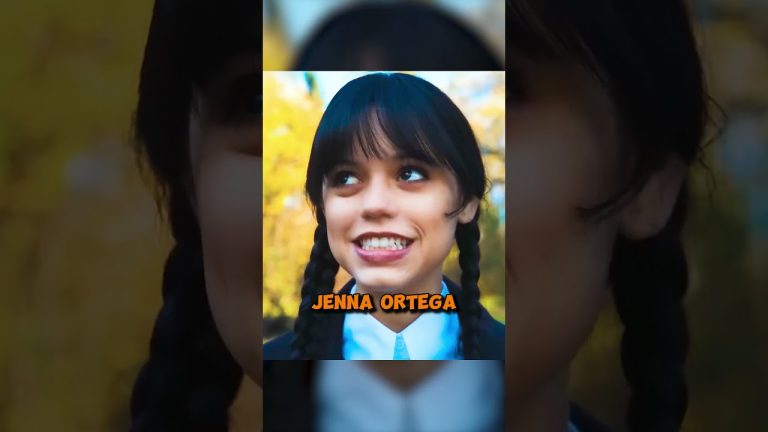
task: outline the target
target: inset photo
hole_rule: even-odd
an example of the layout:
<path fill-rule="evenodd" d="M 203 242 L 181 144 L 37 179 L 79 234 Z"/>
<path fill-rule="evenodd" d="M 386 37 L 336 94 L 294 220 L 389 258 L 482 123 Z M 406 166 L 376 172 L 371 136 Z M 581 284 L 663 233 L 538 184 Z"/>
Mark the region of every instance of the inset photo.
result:
<path fill-rule="evenodd" d="M 264 359 L 269 360 L 304 359 L 405 360 L 504 359 L 505 268 L 504 249 L 505 196 L 505 79 L 503 72 L 386 72 L 264 72 L 263 175 L 263 275 Z"/>

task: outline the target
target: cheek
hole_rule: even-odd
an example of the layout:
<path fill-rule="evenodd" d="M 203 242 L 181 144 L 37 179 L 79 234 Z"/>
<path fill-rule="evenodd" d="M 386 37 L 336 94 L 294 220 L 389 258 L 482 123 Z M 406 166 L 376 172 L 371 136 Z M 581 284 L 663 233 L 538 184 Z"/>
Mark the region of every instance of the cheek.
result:
<path fill-rule="evenodd" d="M 435 248 L 435 252 L 446 256 L 455 242 L 455 234 L 457 222 L 456 218 L 451 218 L 446 215 L 456 209 L 452 206 L 456 200 L 450 194 L 447 190 L 416 199 L 407 206 L 411 213 L 410 219 L 414 221 L 418 228 L 428 241 L 427 247 Z"/>
<path fill-rule="evenodd" d="M 260 374 L 261 366 L 262 267 L 261 198 L 261 159 L 234 153 L 221 153 L 214 155 L 208 155 L 200 165 L 195 178 L 199 218 L 203 244 L 207 291 L 211 308 L 218 328 L 227 346 L 244 369 L 252 376 Z"/>
<path fill-rule="evenodd" d="M 358 207 L 353 198 L 345 198 L 329 195 L 324 198 L 323 212 L 325 216 L 329 244 L 332 253 L 336 258 L 340 265 L 345 266 L 344 254 L 340 253 L 342 249 L 350 246 L 349 242 L 356 233 L 352 231 L 355 221 L 358 216 Z"/>
<path fill-rule="evenodd" d="M 506 248 L 507 256 L 507 351 L 506 356 L 510 382 L 510 395 L 523 394 L 530 388 L 535 388 L 543 381 L 566 368 L 590 333 L 599 314 L 609 297 L 608 272 L 615 230 L 608 224 L 600 226 L 586 226 L 568 213 L 560 213 L 560 217 L 551 215 L 528 219 L 516 217 L 508 220 Z"/>
<path fill-rule="evenodd" d="M 590 206 L 602 192 L 598 186 L 600 157 L 583 131 L 563 120 L 552 123 L 564 126 L 560 129 L 538 125 L 532 120 L 508 124 L 510 146 L 506 156 L 506 187 L 507 345 L 508 391 L 514 397 L 534 388 L 547 378 L 563 371 L 588 335 L 607 297 L 608 269 L 617 228 L 613 219 L 598 223 L 588 223 L 579 218 L 576 209 L 580 206 Z"/>

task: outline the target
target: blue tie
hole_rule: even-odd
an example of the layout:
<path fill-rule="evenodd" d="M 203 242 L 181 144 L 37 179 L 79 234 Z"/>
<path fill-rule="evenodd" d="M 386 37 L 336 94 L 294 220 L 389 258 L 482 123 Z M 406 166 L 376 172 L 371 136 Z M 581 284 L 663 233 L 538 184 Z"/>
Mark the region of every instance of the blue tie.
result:
<path fill-rule="evenodd" d="M 404 340 L 401 334 L 397 334 L 396 337 L 394 352 L 393 360 L 411 360 Z"/>

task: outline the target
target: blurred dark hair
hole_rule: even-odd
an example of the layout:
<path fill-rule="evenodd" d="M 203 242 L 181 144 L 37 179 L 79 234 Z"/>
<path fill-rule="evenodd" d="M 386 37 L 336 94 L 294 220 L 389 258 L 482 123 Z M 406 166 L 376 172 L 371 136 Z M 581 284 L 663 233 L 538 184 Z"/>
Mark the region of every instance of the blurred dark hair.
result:
<path fill-rule="evenodd" d="M 517 89 L 517 100 L 525 100 L 525 72 L 515 66 L 514 57 L 538 63 L 553 62 L 582 68 L 599 82 L 617 112 L 621 131 L 620 146 L 630 165 L 629 174 L 614 196 L 594 208 L 580 209 L 583 217 L 596 218 L 618 209 L 638 192 L 650 175 L 674 156 L 689 165 L 699 158 L 708 117 L 708 105 L 701 65 L 684 0 L 587 0 L 576 2 L 568 0 L 515 0 L 507 2 L 507 58 L 510 65 L 507 77 Z M 625 327 L 622 345 L 622 363 L 625 376 L 632 390 L 627 419 L 631 431 L 679 431 L 688 405 L 684 369 L 688 345 L 688 331 L 682 303 L 687 287 L 687 264 L 680 237 L 686 214 L 687 187 L 684 183 L 667 225 L 656 235 L 644 241 L 633 241 L 621 236 L 616 240 L 610 275 L 616 307 Z"/>
<path fill-rule="evenodd" d="M 149 357 L 138 374 L 131 399 L 131 431 L 179 430 L 192 431 L 225 431 L 228 427 L 228 410 L 240 385 L 242 371 L 225 346 L 215 326 L 206 296 L 199 228 L 192 202 L 189 156 L 189 120 L 198 100 L 204 99 L 209 107 L 207 121 L 227 124 L 248 121 L 261 114 L 261 5 L 252 1 L 155 0 L 140 76 L 138 105 L 135 115 L 136 151 L 152 171 L 157 183 L 157 199 L 169 222 L 175 243 L 165 264 L 162 289 L 163 305 L 157 317 L 150 344 Z M 241 67 L 249 63 L 256 67 Z"/>
<path fill-rule="evenodd" d="M 314 208 L 318 224 L 315 234 L 315 242 L 305 273 L 299 314 L 295 324 L 294 357 L 316 359 L 322 356 L 323 334 L 322 330 L 323 316 L 310 310 L 316 295 L 332 293 L 338 264 L 330 252 L 323 211 L 322 196 L 323 184 L 336 166 L 352 158 L 355 151 L 367 158 L 380 158 L 384 156 L 384 143 L 389 142 L 398 156 L 415 159 L 428 165 L 445 168 L 455 176 L 459 186 L 461 203 L 456 213 L 473 198 L 482 199 L 485 195 L 487 180 L 479 147 L 468 121 L 448 96 L 426 80 L 411 75 L 398 73 L 390 74 L 377 73 L 363 76 L 347 83 L 332 99 L 323 115 L 314 138 L 307 171 L 306 192 Z M 480 317 L 479 291 L 477 285 L 479 277 L 479 210 L 471 222 L 457 225 L 456 238 L 460 253 L 459 261 L 462 269 L 461 283 L 462 287 L 459 316 L 462 327 L 462 348 L 465 359 L 475 358 L 478 354 L 478 324 Z"/>
<path fill-rule="evenodd" d="M 303 45 L 294 63 L 293 70 L 420 70 L 502 70 L 502 62 L 474 32 L 448 14 L 433 6 L 404 2 L 393 4 L 367 3 L 354 5 L 332 15 Z"/>

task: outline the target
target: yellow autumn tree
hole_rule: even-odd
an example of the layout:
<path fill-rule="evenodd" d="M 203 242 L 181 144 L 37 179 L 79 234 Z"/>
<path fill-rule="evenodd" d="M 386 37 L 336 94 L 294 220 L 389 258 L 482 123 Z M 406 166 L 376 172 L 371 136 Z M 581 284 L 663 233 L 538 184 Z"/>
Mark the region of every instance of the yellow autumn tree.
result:
<path fill-rule="evenodd" d="M 322 103 L 316 95 L 311 93 L 299 74 L 288 72 L 264 72 L 264 172 L 264 199 L 264 315 L 266 319 L 295 315 L 300 301 L 301 274 L 308 258 L 313 239 L 314 219 L 303 191 L 310 148 L 315 130 L 322 114 Z"/>
<path fill-rule="evenodd" d="M 323 73 L 266 72 L 264 78 L 264 298 L 265 339 L 285 329 L 298 312 L 302 276 L 313 242 L 313 231 L 316 224 L 304 193 L 304 182 L 313 137 L 323 111 L 323 102 L 318 95 L 317 78 Z M 467 116 L 482 149 L 489 177 L 495 184 L 504 185 L 504 82 L 503 73 L 492 73 L 451 73 L 447 92 Z M 481 261 L 482 274 L 480 283 L 483 303 L 496 318 L 504 320 L 504 303 L 503 224 L 498 215 L 498 209 L 488 202 L 481 220 L 482 239 L 480 247 L 487 251 Z M 457 254 L 455 249 L 449 256 L 445 266 L 446 273 L 458 280 Z M 341 269 L 337 279 L 337 287 L 349 278 Z M 475 97 L 479 93 L 485 94 L 483 98 Z"/>

